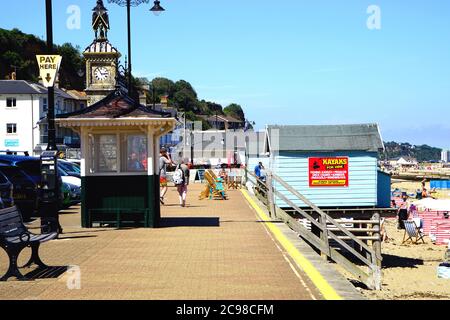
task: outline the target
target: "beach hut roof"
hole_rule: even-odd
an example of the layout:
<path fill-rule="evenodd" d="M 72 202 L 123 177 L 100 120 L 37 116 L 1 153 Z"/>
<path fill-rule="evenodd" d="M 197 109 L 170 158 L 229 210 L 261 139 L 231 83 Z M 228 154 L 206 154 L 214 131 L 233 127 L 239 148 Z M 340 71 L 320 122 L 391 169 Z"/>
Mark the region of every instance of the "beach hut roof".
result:
<path fill-rule="evenodd" d="M 384 147 L 379 128 L 377 124 L 352 124 L 348 125 L 271 125 L 267 126 L 266 135 L 267 135 L 266 144 L 266 151 L 270 152 L 277 151 L 330 151 L 359 151 L 376 152 L 384 150 Z"/>

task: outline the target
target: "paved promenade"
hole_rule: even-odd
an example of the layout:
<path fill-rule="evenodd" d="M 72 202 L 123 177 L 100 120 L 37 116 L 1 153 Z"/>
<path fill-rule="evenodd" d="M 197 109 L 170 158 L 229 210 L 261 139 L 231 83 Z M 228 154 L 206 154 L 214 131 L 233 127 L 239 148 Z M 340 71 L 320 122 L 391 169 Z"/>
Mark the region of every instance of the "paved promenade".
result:
<path fill-rule="evenodd" d="M 0 299 L 270 299 L 322 299 L 321 295 L 306 275 L 295 266 L 288 256 L 273 239 L 263 223 L 259 221 L 254 210 L 250 207 L 240 191 L 229 191 L 230 199 L 226 201 L 196 200 L 202 186 L 192 184 L 188 198 L 188 208 L 177 207 L 177 194 L 174 188 L 170 188 L 162 213 L 164 227 L 156 229 L 81 229 L 79 207 L 74 207 L 64 213 L 61 218 L 65 233 L 59 239 L 42 245 L 41 254 L 43 261 L 54 268 L 44 273 L 33 273 L 33 269 L 21 269 L 24 274 L 36 275 L 36 280 L 23 282 L 12 280 L 0 284 Z M 80 269 L 80 282 L 73 281 L 72 272 L 64 272 L 67 266 L 78 266 L 74 270 Z M 0 271 L 3 275 L 7 265 L 7 255 L 0 251 Z M 29 256 L 28 248 L 20 259 L 23 264 Z"/>

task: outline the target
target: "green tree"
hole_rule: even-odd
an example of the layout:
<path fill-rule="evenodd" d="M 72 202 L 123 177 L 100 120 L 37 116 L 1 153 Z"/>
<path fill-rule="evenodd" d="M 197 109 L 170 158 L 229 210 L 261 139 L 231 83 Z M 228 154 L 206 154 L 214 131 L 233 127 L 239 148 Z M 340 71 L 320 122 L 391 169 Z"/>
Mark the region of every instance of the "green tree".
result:
<path fill-rule="evenodd" d="M 243 121 L 245 121 L 245 115 L 243 110 L 241 106 L 237 104 L 233 103 L 234 104 L 231 104 L 225 108 L 224 108 L 223 112 L 227 115 Z"/>

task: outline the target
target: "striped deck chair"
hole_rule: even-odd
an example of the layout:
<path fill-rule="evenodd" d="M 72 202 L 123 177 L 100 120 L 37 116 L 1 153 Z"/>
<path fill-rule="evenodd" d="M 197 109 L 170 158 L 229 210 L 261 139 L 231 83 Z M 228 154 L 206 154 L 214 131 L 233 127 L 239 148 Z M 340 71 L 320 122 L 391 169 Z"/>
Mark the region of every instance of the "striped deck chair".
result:
<path fill-rule="evenodd" d="M 223 186 L 222 179 L 218 178 L 214 179 L 208 170 L 205 174 L 205 178 L 208 184 L 209 188 L 209 199 L 213 199 L 217 200 L 218 199 L 222 200 L 226 200 L 227 196 Z"/>
<path fill-rule="evenodd" d="M 421 239 L 424 244 L 425 244 L 425 242 L 423 238 L 424 234 L 421 233 L 419 228 L 414 221 L 410 220 L 403 220 L 405 228 L 405 231 L 402 243 L 402 245 L 408 242 L 409 241 L 413 244 L 417 244 Z"/>

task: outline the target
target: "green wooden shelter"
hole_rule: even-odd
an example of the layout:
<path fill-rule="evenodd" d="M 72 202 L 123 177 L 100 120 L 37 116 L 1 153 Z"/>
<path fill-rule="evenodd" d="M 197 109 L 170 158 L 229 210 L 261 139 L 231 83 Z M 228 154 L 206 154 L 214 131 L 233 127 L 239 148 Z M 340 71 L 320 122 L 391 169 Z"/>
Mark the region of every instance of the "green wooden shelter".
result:
<path fill-rule="evenodd" d="M 168 114 L 152 110 L 148 107 L 140 104 L 118 89 L 102 100 L 86 108 L 76 112 L 58 115 L 56 120 L 60 127 L 70 128 L 79 134 L 81 139 L 81 151 L 82 201 L 81 206 L 82 226 L 89 228 L 96 224 L 105 225 L 113 225 L 119 227 L 130 225 L 139 225 L 147 227 L 157 227 L 160 217 L 159 190 L 159 142 L 161 136 L 173 130 L 176 120 Z"/>

